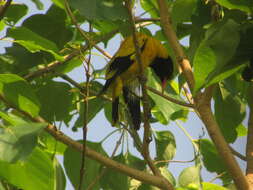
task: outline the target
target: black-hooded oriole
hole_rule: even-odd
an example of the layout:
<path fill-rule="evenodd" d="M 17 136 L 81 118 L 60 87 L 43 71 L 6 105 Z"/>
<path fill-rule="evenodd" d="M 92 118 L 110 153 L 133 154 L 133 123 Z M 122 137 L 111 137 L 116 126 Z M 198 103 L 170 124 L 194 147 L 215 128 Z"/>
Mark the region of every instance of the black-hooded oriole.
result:
<path fill-rule="evenodd" d="M 133 126 L 137 131 L 140 127 L 141 119 L 140 102 L 140 98 L 136 95 L 135 90 L 139 86 L 138 82 L 139 68 L 140 68 L 136 59 L 135 48 L 133 42 L 133 37 L 129 36 L 122 42 L 118 50 L 109 63 L 106 72 L 106 80 L 105 84 L 100 93 L 101 94 L 108 90 L 111 92 L 112 100 L 112 125 L 114 125 L 118 122 L 119 116 L 118 110 L 119 102 L 119 96 L 123 95 L 125 103 L 126 103 L 132 119 Z M 151 67 L 162 83 L 162 87 L 165 88 L 167 80 L 171 78 L 173 73 L 173 65 L 172 60 L 168 54 L 167 50 L 161 43 L 161 42 L 152 37 L 149 36 L 142 33 L 137 33 L 137 38 L 139 45 L 141 53 L 141 61 L 144 71 L 147 67 Z"/>

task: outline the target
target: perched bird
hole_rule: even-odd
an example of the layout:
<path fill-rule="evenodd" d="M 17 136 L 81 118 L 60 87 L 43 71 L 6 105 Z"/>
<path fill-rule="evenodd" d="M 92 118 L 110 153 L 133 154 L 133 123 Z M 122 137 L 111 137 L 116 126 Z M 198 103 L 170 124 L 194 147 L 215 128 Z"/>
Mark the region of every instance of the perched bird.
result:
<path fill-rule="evenodd" d="M 112 98 L 112 125 L 114 125 L 118 122 L 119 118 L 118 108 L 119 106 L 119 99 L 120 95 L 123 95 L 124 100 L 127 105 L 132 121 L 134 129 L 138 130 L 140 127 L 141 120 L 140 101 L 140 97 L 135 93 L 137 88 L 140 86 L 138 82 L 139 68 L 140 68 L 136 59 L 136 54 L 132 36 L 129 36 L 122 42 L 118 50 L 109 63 L 106 72 L 106 81 L 104 86 L 99 94 L 103 94 L 106 90 L 110 91 Z M 148 67 L 151 67 L 162 83 L 162 88 L 164 89 L 166 85 L 166 81 L 172 77 L 173 71 L 173 65 L 172 60 L 168 54 L 167 50 L 159 41 L 154 38 L 149 36 L 142 33 L 137 33 L 137 38 L 140 49 L 141 55 L 140 55 L 143 71 Z"/>

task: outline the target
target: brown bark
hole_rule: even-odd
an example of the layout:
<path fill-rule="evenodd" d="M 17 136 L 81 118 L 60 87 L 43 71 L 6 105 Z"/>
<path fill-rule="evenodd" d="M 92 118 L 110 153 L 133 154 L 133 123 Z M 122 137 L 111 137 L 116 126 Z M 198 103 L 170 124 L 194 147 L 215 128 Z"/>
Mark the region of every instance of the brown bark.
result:
<path fill-rule="evenodd" d="M 246 155 L 247 166 L 246 169 L 246 176 L 248 179 L 251 187 L 253 190 L 253 100 L 250 100 L 249 105 L 250 113 L 248 123 L 248 134 L 247 138 Z M 249 97 L 252 98 L 253 98 L 253 85 L 251 85 L 249 92 Z"/>

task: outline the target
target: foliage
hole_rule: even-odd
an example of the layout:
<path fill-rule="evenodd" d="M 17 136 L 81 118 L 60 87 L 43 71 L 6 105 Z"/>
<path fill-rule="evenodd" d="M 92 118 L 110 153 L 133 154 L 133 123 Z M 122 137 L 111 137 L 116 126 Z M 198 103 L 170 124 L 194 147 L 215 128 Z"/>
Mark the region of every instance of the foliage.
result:
<path fill-rule="evenodd" d="M 58 127 L 62 125 L 76 133 L 81 133 L 80 129 L 87 123 L 90 128 L 96 128 L 94 137 L 100 132 L 99 125 L 92 122 L 103 111 L 107 120 L 111 122 L 110 97 L 106 96 L 95 97 L 103 85 L 105 66 L 103 70 L 93 59 L 101 60 L 100 52 L 95 51 L 95 43 L 105 51 L 112 42 L 120 45 L 119 41 L 115 42 L 114 34 L 125 36 L 130 34 L 129 19 L 127 11 L 122 0 L 68 0 L 74 19 L 74 23 L 65 7 L 65 0 L 52 0 L 48 5 L 42 0 L 32 0 L 33 4 L 25 0 L 18 3 L 14 0 L 0 22 L 1 37 L 0 74 L 0 189 L 47 190 L 66 189 L 66 180 L 69 180 L 73 187 L 78 188 L 82 155 L 70 146 L 57 141 L 45 131 L 46 123 L 37 123 L 32 118 L 42 117 L 45 121 Z M 189 40 L 189 46 L 182 44 L 192 64 L 195 81 L 195 87 L 192 91 L 194 95 L 213 84 L 217 85 L 213 97 L 213 108 L 214 116 L 227 142 L 232 143 L 247 134 L 244 123 L 248 106 L 252 98 L 248 94 L 250 83 L 243 80 L 241 74 L 243 70 L 253 64 L 253 41 L 252 2 L 248 0 L 235 1 L 231 0 L 204 1 L 196 0 L 176 0 L 168 1 L 170 9 L 173 26 L 179 39 L 185 39 Z M 191 190 L 195 189 L 212 190 L 226 190 L 228 185 L 232 185 L 232 180 L 224 163 L 211 140 L 200 137 L 191 141 L 195 149 L 195 158 L 191 165 L 185 166 L 178 178 L 169 167 L 177 152 L 178 144 L 176 136 L 172 131 L 170 127 L 176 120 L 186 122 L 189 114 L 193 109 L 167 100 L 154 92 L 148 91 L 149 101 L 151 112 L 152 137 L 155 144 L 154 149 L 154 162 L 166 179 L 178 190 Z M 88 157 L 85 162 L 85 185 L 80 189 L 86 189 L 92 182 L 96 182 L 93 189 L 140 189 L 156 189 L 158 188 L 138 181 L 117 171 L 113 168 L 105 168 L 102 164 Z M 112 155 L 111 159 L 136 169 L 150 173 L 146 161 L 138 155 L 133 154 L 133 150 L 140 150 L 141 141 L 139 135 L 131 130 L 116 128 L 118 132 L 124 133 L 124 141 L 121 140 L 122 147 L 118 147 L 117 155 Z M 140 0 L 140 10 L 146 12 L 144 16 L 136 18 L 136 22 L 142 22 L 142 18 L 150 17 L 151 27 L 145 25 L 141 26 L 140 30 L 150 34 L 155 32 L 153 28 L 158 28 L 154 36 L 163 42 L 176 63 L 176 58 L 160 27 L 158 6 L 156 0 Z M 170 82 L 163 95 L 172 97 L 180 102 L 186 102 L 186 96 L 182 87 L 185 81 L 185 77 L 176 70 L 174 74 L 174 79 Z M 90 148 L 107 157 L 114 147 L 106 148 L 103 144 L 105 140 L 118 141 L 109 131 L 99 143 L 89 139 L 85 144 Z M 160 82 L 150 69 L 147 73 L 147 85 L 159 91 L 161 90 Z M 76 69 L 84 76 L 89 64 L 91 64 L 90 81 L 86 81 L 87 74 L 83 83 L 71 80 Z M 218 184 L 210 183 L 201 173 L 202 169 L 215 173 L 223 182 Z M 126 106 L 122 105 L 120 109 L 121 119 L 125 128 L 130 124 Z M 155 126 L 159 123 L 163 125 L 163 130 L 158 130 Z M 128 148 L 133 136 L 134 145 Z M 84 98 L 88 103 L 88 110 L 84 103 Z M 107 121 L 103 121 L 103 125 L 109 125 Z M 63 164 L 58 160 L 63 156 Z M 89 97 L 84 96 L 88 89 Z M 81 26 L 82 35 L 77 27 Z M 97 182 L 96 177 L 101 175 Z"/>

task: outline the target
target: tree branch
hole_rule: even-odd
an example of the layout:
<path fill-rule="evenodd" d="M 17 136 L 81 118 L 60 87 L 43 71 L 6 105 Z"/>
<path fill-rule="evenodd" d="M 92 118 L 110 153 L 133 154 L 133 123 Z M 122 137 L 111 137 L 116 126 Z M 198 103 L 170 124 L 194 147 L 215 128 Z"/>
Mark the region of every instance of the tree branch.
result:
<path fill-rule="evenodd" d="M 253 95 L 253 84 L 250 84 L 249 91 L 249 95 L 247 96 L 251 98 L 251 99 L 249 103 L 249 109 L 250 111 L 248 123 L 248 133 L 247 137 L 246 154 L 247 165 L 246 170 L 246 175 L 252 187 L 253 185 L 253 103 L 252 99 Z"/>
<path fill-rule="evenodd" d="M 168 189 L 167 182 L 162 178 L 148 174 L 148 173 L 129 167 L 128 166 L 115 161 L 93 150 L 88 147 L 86 147 L 86 153 L 85 151 L 86 156 L 104 165 L 109 168 L 111 168 L 135 179 L 151 185 L 156 186 L 162 189 Z M 55 125 L 48 124 L 48 126 L 44 129 L 57 140 L 78 151 L 81 152 L 83 151 L 83 146 L 82 144 L 75 141 L 69 137 L 65 135 L 54 126 Z M 15 106 L 10 103 L 5 99 L 3 95 L 0 94 L 0 99 L 6 106 L 14 109 L 23 115 L 31 120 L 31 121 L 41 123 L 48 123 L 43 118 L 39 117 L 33 117 L 28 113 L 24 111 L 19 109 Z M 170 189 L 173 190 L 173 188 Z"/>
<path fill-rule="evenodd" d="M 7 2 L 3 5 L 5 6 L 0 6 L 0 22 L 2 20 L 7 10 L 11 4 L 12 0 L 7 0 Z"/>
<path fill-rule="evenodd" d="M 177 38 L 176 34 L 173 29 L 171 24 L 170 17 L 168 11 L 168 6 L 166 1 L 164 0 L 157 0 L 159 6 L 160 12 L 161 26 L 162 24 L 163 31 L 170 45 L 174 51 L 175 55 L 180 66 L 183 72 L 187 82 L 191 89 L 194 89 L 194 79 L 192 69 L 188 59 L 187 60 L 183 50 Z"/>
<path fill-rule="evenodd" d="M 234 181 L 236 186 L 238 189 L 249 190 L 249 184 L 247 180 L 235 159 L 232 154 L 224 138 L 216 121 L 212 112 L 211 106 L 211 102 L 212 94 L 213 87 L 208 87 L 203 94 L 199 92 L 194 98 L 194 103 L 196 112 L 200 117 L 202 121 L 205 125 L 207 130 L 219 153 L 223 159 Z M 194 79 L 192 70 L 189 61 L 185 59 L 185 55 L 181 46 L 180 45 L 176 35 L 171 25 L 168 10 L 168 6 L 166 0 L 157 0 L 160 10 L 161 24 L 168 41 L 173 49 L 181 68 L 183 73 L 190 88 L 192 91 L 194 88 Z"/>
<path fill-rule="evenodd" d="M 147 89 L 152 92 L 158 95 L 171 102 L 176 104 L 190 108 L 194 108 L 194 105 L 192 104 L 187 103 L 176 99 L 164 94 L 161 92 L 151 87 L 147 86 L 146 87 Z"/>

